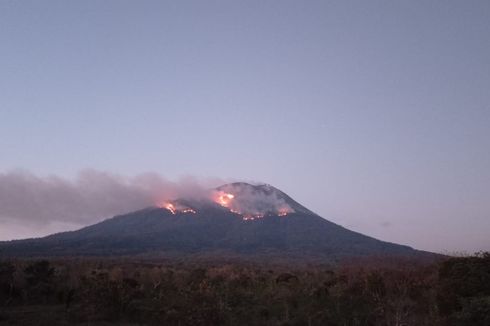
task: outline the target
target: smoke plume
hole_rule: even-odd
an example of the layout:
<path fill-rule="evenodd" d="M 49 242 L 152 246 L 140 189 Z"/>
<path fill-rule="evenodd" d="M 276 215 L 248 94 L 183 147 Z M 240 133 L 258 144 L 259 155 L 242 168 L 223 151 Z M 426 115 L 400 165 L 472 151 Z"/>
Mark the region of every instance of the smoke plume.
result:
<path fill-rule="evenodd" d="M 50 224 L 87 225 L 115 215 L 129 212 L 146 207 L 155 205 L 164 200 L 182 197 L 195 197 L 205 196 L 207 189 L 215 186 L 223 181 L 217 179 L 209 180 L 203 180 L 192 177 L 182 178 L 178 181 L 171 181 L 155 173 L 147 173 L 132 177 L 127 177 L 94 170 L 86 170 L 79 173 L 75 181 L 55 176 L 40 177 L 24 171 L 18 171 L 6 173 L 0 173 L 0 224 L 3 228 L 10 223 L 21 225 L 42 226 Z"/>
<path fill-rule="evenodd" d="M 263 216 L 270 213 L 283 215 L 294 212 L 293 208 L 288 204 L 278 191 L 278 190 L 268 185 L 255 186 L 243 183 L 237 183 L 233 184 L 228 184 L 219 188 L 214 198 L 218 198 L 217 202 L 235 212 L 246 216 L 257 217 Z M 225 194 L 229 194 L 233 195 L 232 199 Z"/>

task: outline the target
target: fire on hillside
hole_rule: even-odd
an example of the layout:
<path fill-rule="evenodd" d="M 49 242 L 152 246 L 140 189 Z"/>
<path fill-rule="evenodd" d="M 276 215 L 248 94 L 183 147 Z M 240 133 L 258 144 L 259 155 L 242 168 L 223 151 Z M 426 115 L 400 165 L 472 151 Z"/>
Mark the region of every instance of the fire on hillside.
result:
<path fill-rule="evenodd" d="M 168 210 L 174 215 L 178 213 L 185 213 L 183 214 L 190 213 L 195 214 L 196 212 L 195 210 L 189 207 L 173 202 L 170 202 L 168 201 L 158 206 Z"/>
<path fill-rule="evenodd" d="M 277 205 L 275 201 L 270 201 L 268 197 L 255 195 L 252 197 L 246 195 L 241 197 L 239 194 L 234 194 L 220 190 L 212 193 L 212 200 L 216 203 L 234 213 L 241 215 L 244 221 L 251 221 L 262 218 L 267 215 L 275 215 L 283 217 L 294 212 L 288 205 Z"/>

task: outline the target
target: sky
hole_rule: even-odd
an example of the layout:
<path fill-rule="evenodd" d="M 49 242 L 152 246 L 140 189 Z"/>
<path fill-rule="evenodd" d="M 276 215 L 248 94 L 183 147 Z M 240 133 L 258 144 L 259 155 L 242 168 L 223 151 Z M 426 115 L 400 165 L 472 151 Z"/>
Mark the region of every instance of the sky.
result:
<path fill-rule="evenodd" d="M 89 170 L 129 179 L 149 172 L 171 181 L 189 177 L 264 182 L 272 184 L 328 220 L 377 238 L 437 252 L 471 252 L 490 249 L 490 1 L 122 1 L 28 1 L 0 0 L 0 181 L 5 191 L 0 201 L 9 204 L 8 177 L 24 174 L 39 183 L 55 176 L 63 182 L 80 183 L 80 173 Z M 0 221 L 0 240 L 36 236 L 80 226 L 87 222 L 37 221 L 36 213 L 21 220 L 4 209 Z"/>

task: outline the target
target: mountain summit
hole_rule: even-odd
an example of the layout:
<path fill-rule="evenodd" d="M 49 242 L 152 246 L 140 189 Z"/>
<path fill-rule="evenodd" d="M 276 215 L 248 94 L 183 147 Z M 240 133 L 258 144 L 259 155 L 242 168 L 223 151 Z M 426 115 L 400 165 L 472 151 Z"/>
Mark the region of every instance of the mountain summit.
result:
<path fill-rule="evenodd" d="M 252 215 L 259 215 L 275 214 L 283 216 L 289 213 L 296 213 L 313 214 L 313 213 L 295 201 L 285 193 L 274 187 L 268 184 L 253 185 L 242 182 L 237 182 L 218 187 L 216 190 L 219 192 L 223 192 L 226 194 L 231 194 L 233 199 L 230 203 L 231 206 L 242 210 L 245 214 Z"/>
<path fill-rule="evenodd" d="M 413 256 L 427 254 L 405 246 L 381 241 L 347 229 L 323 218 L 309 210 L 275 187 L 265 184 L 255 185 L 239 182 L 224 185 L 210 191 L 208 196 L 197 199 L 183 198 L 164 202 L 155 207 L 151 207 L 127 214 L 114 217 L 76 231 L 60 233 L 42 238 L 0 242 L 0 256 L 86 256 L 135 255 L 149 257 L 193 257 L 197 256 L 216 257 L 235 257 L 249 259 L 300 259 L 304 261 L 331 261 L 340 258 L 373 255 L 394 255 Z"/>

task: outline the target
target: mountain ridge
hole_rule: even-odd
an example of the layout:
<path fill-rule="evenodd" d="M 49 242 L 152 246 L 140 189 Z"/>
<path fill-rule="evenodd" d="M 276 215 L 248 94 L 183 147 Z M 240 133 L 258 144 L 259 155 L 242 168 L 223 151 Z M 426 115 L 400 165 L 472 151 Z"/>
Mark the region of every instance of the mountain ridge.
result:
<path fill-rule="evenodd" d="M 357 257 L 374 255 L 383 256 L 426 256 L 431 254 L 410 247 L 383 241 L 347 229 L 323 218 L 309 210 L 278 189 L 266 184 L 260 185 L 252 185 L 244 183 L 233 183 L 217 187 L 211 196 L 212 200 L 193 200 L 179 199 L 165 203 L 160 207 L 148 207 L 131 213 L 118 215 L 78 230 L 59 233 L 40 238 L 0 242 L 0 257 L 11 256 L 156 256 L 175 255 L 179 256 L 210 255 L 228 252 L 232 255 L 249 259 L 255 257 L 270 256 L 274 258 L 328 261 L 348 257 Z"/>

